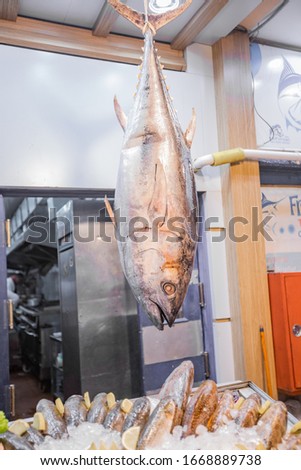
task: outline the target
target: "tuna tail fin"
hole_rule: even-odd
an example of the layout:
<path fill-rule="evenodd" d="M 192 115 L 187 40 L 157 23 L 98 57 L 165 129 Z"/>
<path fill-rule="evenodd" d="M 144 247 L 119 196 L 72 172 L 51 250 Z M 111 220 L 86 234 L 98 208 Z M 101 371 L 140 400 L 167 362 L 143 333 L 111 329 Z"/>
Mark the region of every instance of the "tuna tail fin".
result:
<path fill-rule="evenodd" d="M 148 24 L 154 32 L 155 32 L 166 24 L 173 20 L 187 9 L 191 4 L 193 0 L 185 0 L 183 4 L 179 6 L 179 7 L 161 14 L 147 14 L 141 13 L 133 9 L 127 5 L 120 2 L 120 0 L 108 0 L 108 3 L 120 14 L 134 24 L 137 28 L 141 29 L 141 31 L 145 32 L 145 26 Z"/>
<path fill-rule="evenodd" d="M 120 2 L 120 0 L 108 0 L 108 2 L 111 6 L 113 8 L 122 16 L 127 19 L 140 29 L 143 30 L 145 23 L 145 15 L 133 9 L 127 5 Z"/>
<path fill-rule="evenodd" d="M 183 4 L 176 8 L 172 10 L 167 11 L 167 12 L 155 15 L 148 15 L 148 21 L 153 27 L 156 31 L 158 30 L 166 24 L 173 20 L 183 13 L 191 4 L 193 0 L 185 0 Z"/>

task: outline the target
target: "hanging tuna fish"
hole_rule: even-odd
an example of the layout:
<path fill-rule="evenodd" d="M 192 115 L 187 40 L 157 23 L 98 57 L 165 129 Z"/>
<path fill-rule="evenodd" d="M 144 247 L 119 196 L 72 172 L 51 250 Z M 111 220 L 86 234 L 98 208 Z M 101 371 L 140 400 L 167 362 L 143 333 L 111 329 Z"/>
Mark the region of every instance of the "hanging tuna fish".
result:
<path fill-rule="evenodd" d="M 187 131 L 183 133 L 170 97 L 154 43 L 153 37 L 157 30 L 178 16 L 190 5 L 192 0 L 186 0 L 179 8 L 160 14 L 148 15 L 146 7 L 144 13 L 140 13 L 117 0 L 109 0 L 110 5 L 118 12 L 142 30 L 145 38 L 141 71 L 133 106 L 128 119 L 115 98 L 114 103 L 117 117 L 124 131 L 124 137 L 115 196 L 115 214 L 106 200 L 108 210 L 114 219 L 121 262 L 124 273 L 136 298 L 157 328 L 163 330 L 164 319 L 171 328 L 183 302 L 191 276 L 197 239 L 196 228 L 197 201 L 194 177 L 190 159 L 190 149 L 195 129 L 195 112 Z"/>

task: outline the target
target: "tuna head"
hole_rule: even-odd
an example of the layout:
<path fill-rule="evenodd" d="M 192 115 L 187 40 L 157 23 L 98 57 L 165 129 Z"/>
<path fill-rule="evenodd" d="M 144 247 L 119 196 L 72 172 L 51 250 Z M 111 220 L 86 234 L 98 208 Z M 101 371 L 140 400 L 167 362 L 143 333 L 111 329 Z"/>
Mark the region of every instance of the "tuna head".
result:
<path fill-rule="evenodd" d="M 128 240 L 121 248 L 121 257 L 123 261 L 124 271 L 134 294 L 138 302 L 142 304 L 143 308 L 148 315 L 152 322 L 159 330 L 163 330 L 163 324 L 165 319 L 170 327 L 173 325 L 184 299 L 190 281 L 195 249 L 195 242 L 186 235 L 184 239 L 178 240 L 166 233 L 160 233 L 157 241 L 150 240 L 150 236 L 145 236 L 146 240 L 140 243 Z"/>

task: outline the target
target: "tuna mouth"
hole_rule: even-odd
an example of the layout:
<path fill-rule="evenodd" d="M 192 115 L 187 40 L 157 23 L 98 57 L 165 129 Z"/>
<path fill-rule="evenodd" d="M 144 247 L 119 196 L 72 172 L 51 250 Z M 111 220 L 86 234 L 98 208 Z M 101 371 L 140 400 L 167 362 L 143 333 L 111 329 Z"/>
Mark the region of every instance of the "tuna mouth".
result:
<path fill-rule="evenodd" d="M 159 320 L 157 316 L 156 317 L 156 325 L 155 325 L 158 329 L 163 330 L 164 328 L 164 321 L 166 321 L 169 327 L 172 327 L 173 324 L 175 319 L 172 317 L 169 318 L 168 316 L 161 307 L 158 303 L 151 299 L 150 298 L 151 301 L 156 307 L 158 311 L 160 318 Z"/>

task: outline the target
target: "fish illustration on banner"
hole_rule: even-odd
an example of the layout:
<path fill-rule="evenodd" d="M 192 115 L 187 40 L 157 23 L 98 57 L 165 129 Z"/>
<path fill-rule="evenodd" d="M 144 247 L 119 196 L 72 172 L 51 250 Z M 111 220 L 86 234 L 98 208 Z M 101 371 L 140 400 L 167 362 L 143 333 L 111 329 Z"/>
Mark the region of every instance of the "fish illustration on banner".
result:
<path fill-rule="evenodd" d="M 159 330 L 163 330 L 165 321 L 171 327 L 175 320 L 185 297 L 192 273 L 197 239 L 197 199 L 194 176 L 190 156 L 190 150 L 195 130 L 196 118 L 194 110 L 187 130 L 183 133 L 170 96 L 161 64 L 153 38 L 157 30 L 175 18 L 189 7 L 191 0 L 173 2 L 173 8 L 158 14 L 150 14 L 145 1 L 145 13 L 140 13 L 118 0 L 109 0 L 109 4 L 119 13 L 141 30 L 144 36 L 143 54 L 138 83 L 133 105 L 128 118 L 115 97 L 114 104 L 117 117 L 124 133 L 114 204 L 114 213 L 106 200 L 107 209 L 115 225 L 120 258 L 124 273 L 136 298 L 153 323 Z"/>
<path fill-rule="evenodd" d="M 289 150 L 298 150 L 301 146 L 301 66 L 300 53 L 294 52 L 257 44 L 251 44 L 251 63 L 254 86 L 255 116 L 257 143 L 259 147 L 264 147 Z"/>
<path fill-rule="evenodd" d="M 281 200 L 273 201 L 268 199 L 264 193 L 262 193 L 261 206 L 262 204 L 262 210 L 264 214 L 267 213 L 273 215 L 277 209 L 278 204 L 285 199 L 285 197 L 280 199 Z"/>
<path fill-rule="evenodd" d="M 279 80 L 278 97 L 279 106 L 282 113 L 286 121 L 287 127 L 290 125 L 298 131 L 301 131 L 301 74 L 296 73 L 293 68 L 285 57 L 283 57 L 283 70 Z"/>

